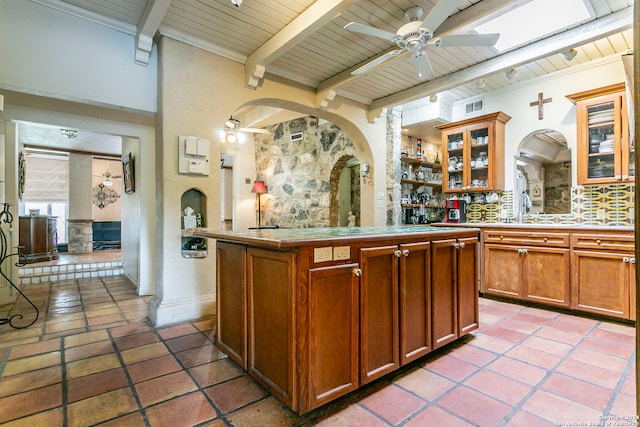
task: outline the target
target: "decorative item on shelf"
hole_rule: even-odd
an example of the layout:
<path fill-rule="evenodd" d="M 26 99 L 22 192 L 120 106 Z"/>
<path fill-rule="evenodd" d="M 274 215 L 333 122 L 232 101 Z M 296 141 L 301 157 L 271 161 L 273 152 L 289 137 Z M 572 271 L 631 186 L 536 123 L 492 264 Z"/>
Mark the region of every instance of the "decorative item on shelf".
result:
<path fill-rule="evenodd" d="M 197 218 L 195 214 L 194 216 L 194 211 L 195 210 L 190 207 L 186 207 L 184 210 L 184 215 L 183 219 L 184 229 L 189 229 L 196 228 L 197 226 Z"/>
<path fill-rule="evenodd" d="M 258 214 L 258 220 L 257 227 L 260 228 L 262 224 L 261 223 L 261 195 L 268 193 L 267 187 L 264 181 L 255 180 L 251 192 L 257 194 Z"/>
<path fill-rule="evenodd" d="M 33 307 L 35 313 L 34 317 L 28 324 L 19 326 L 13 323 L 15 319 L 21 320 L 24 319 L 23 314 L 17 313 L 8 317 L 0 318 L 0 325 L 8 323 L 13 329 L 24 329 L 34 324 L 38 319 L 39 315 L 39 311 L 37 307 L 13 282 L 3 271 L 2 267 L 7 259 L 14 256 L 19 256 L 18 261 L 15 265 L 20 268 L 26 264 L 20 262 L 20 253 L 8 253 L 8 242 L 2 224 L 7 224 L 10 228 L 13 221 L 13 216 L 10 212 L 10 204 L 6 203 L 2 203 L 2 210 L 0 213 L 0 274 L 9 284 L 13 288 Z M 17 307 L 22 307 L 25 305 L 22 304 L 18 305 L 14 305 L 14 309 Z"/>
<path fill-rule="evenodd" d="M 416 158 L 421 159 L 422 157 L 422 139 L 420 138 L 417 139 L 416 148 Z"/>
<path fill-rule="evenodd" d="M 29 215 L 32 216 L 36 216 L 40 215 L 40 209 L 29 209 Z"/>

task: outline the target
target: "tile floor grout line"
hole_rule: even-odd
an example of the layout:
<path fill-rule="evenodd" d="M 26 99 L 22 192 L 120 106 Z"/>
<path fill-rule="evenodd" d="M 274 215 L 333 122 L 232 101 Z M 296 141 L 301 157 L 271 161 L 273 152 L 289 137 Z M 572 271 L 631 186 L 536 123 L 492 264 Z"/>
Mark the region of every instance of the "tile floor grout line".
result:
<path fill-rule="evenodd" d="M 139 396 L 136 390 L 135 385 L 131 377 L 126 363 L 123 358 L 120 350 L 112 334 L 111 328 L 107 328 L 106 332 L 109 339 L 120 364 L 123 370 L 125 376 L 127 380 L 128 386 L 132 393 L 138 407 L 138 411 L 141 415 L 145 426 L 147 427 L 151 427 L 150 423 Z M 109 420 L 116 419 L 119 418 L 122 415 L 120 415 L 113 418 Z M 103 423 L 109 421 L 108 419 L 101 422 Z"/>
<path fill-rule="evenodd" d="M 68 393 L 67 370 L 67 366 L 65 354 L 66 346 L 66 339 L 63 337 L 59 337 L 60 343 L 61 353 L 60 358 L 61 372 L 62 404 L 62 415 L 63 425 L 65 426 L 69 425 L 68 420 Z"/>

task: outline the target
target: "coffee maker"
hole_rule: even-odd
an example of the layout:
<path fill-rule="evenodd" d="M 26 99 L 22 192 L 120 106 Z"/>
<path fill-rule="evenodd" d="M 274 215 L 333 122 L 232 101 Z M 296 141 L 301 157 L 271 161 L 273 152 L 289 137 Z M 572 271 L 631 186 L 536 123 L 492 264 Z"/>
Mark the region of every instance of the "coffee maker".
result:
<path fill-rule="evenodd" d="M 466 201 L 464 200 L 454 199 L 456 200 L 446 200 L 445 204 L 446 212 L 446 223 L 461 223 L 466 222 Z"/>

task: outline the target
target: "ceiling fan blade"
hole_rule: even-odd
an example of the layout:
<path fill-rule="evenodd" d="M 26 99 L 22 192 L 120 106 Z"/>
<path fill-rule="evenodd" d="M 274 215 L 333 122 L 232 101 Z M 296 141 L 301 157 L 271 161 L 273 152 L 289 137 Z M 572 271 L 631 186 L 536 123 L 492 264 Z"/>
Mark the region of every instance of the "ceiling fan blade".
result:
<path fill-rule="evenodd" d="M 477 46 L 494 46 L 498 41 L 500 34 L 496 33 L 490 34 L 473 34 L 453 35 L 449 35 L 437 38 L 432 41 L 432 45 L 436 47 L 454 47 Z"/>
<path fill-rule="evenodd" d="M 426 28 L 434 33 L 439 26 L 449 17 L 458 6 L 460 4 L 460 0 L 440 0 L 435 6 L 429 13 L 426 17 L 423 22 L 422 27 Z"/>
<path fill-rule="evenodd" d="M 384 54 L 376 58 L 362 66 L 351 72 L 352 75 L 358 75 L 364 73 L 369 70 L 390 59 L 399 55 L 403 51 L 399 49 L 395 49 Z"/>
<path fill-rule="evenodd" d="M 372 36 L 380 38 L 391 41 L 398 36 L 397 34 L 366 25 L 354 22 L 352 22 L 345 25 L 344 29 L 350 31 Z"/>
<path fill-rule="evenodd" d="M 239 131 L 243 132 L 254 133 L 268 134 L 269 132 L 268 130 L 259 128 L 239 128 Z"/>
<path fill-rule="evenodd" d="M 419 78 L 421 81 L 424 80 L 433 74 L 433 70 L 429 59 L 427 55 L 424 51 L 417 51 L 412 57 L 415 68 Z"/>

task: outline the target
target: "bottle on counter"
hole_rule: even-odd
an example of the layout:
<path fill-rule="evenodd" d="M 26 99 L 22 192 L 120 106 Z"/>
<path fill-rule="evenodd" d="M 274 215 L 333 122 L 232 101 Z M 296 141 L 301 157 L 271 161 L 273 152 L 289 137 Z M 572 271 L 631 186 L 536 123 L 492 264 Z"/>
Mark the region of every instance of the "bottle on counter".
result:
<path fill-rule="evenodd" d="M 421 138 L 419 138 L 417 139 L 416 148 L 416 158 L 421 159 L 422 157 L 422 142 Z"/>

